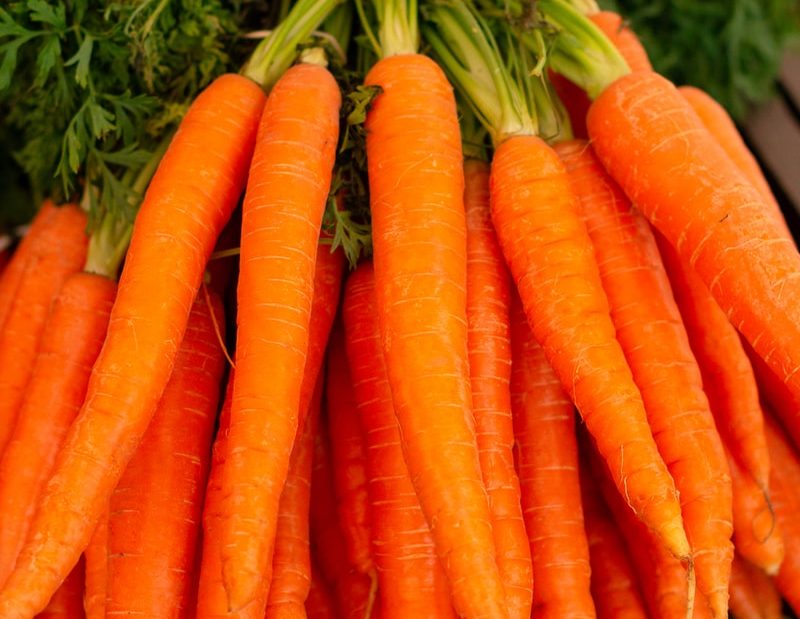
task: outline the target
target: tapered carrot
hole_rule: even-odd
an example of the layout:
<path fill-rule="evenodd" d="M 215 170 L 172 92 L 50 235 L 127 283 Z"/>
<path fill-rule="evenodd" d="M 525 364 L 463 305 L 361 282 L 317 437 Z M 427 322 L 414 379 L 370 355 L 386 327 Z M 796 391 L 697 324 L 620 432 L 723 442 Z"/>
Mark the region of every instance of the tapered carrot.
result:
<path fill-rule="evenodd" d="M 654 73 L 638 72 L 618 79 L 595 100 L 588 116 L 589 133 L 599 158 L 633 201 L 699 275 L 730 320 L 793 393 L 800 393 L 800 334 L 800 256 L 764 203 L 762 196 L 732 162 L 708 131 L 697 120 L 697 115 L 670 82 Z"/>
<path fill-rule="evenodd" d="M 642 394 L 649 422 L 659 450 L 671 473 L 679 493 L 684 523 L 695 559 L 698 587 L 710 601 L 717 617 L 727 616 L 728 581 L 733 550 L 730 540 L 733 528 L 730 478 L 721 440 L 715 426 L 698 365 L 693 354 L 649 223 L 630 203 L 616 184 L 605 172 L 586 141 L 558 143 L 556 150 L 565 164 L 593 245 L 603 285 L 607 295 L 617 336 Z"/>
<path fill-rule="evenodd" d="M 365 262 L 348 278 L 343 307 L 348 363 L 352 377 L 357 410 L 365 435 L 373 554 L 378 576 L 379 596 L 384 619 L 424 616 L 446 619 L 454 616 L 448 583 L 434 548 L 432 537 L 414 489 L 402 451 L 402 440 L 392 404 L 392 399 L 381 342 L 375 300 L 376 291 L 372 263 Z"/>
<path fill-rule="evenodd" d="M 22 619 L 42 608 L 87 544 L 97 521 L 148 424 L 169 377 L 193 299 L 199 287 L 203 269 L 218 234 L 235 205 L 242 188 L 254 142 L 256 125 L 264 97 L 256 84 L 233 74 L 219 78 L 198 97 L 185 117 L 151 183 L 137 217 L 105 343 L 90 378 L 86 401 L 67 438 L 30 530 L 28 540 L 15 569 L 0 595 L 0 616 Z"/>
<path fill-rule="evenodd" d="M 237 370 L 232 403 L 228 458 L 223 472 L 222 573 L 230 609 L 235 611 L 253 603 L 265 582 L 269 584 L 280 494 L 286 477 L 291 448 L 297 430 L 300 392 L 307 353 L 315 260 L 323 211 L 329 190 L 338 134 L 339 90 L 331 73 L 318 65 L 302 64 L 289 69 L 273 87 L 263 113 L 243 207 L 238 307 Z M 269 367 L 270 381 L 262 380 Z"/>
<path fill-rule="evenodd" d="M 772 579 L 737 553 L 734 557 L 732 568 L 730 587 L 730 601 L 731 611 L 736 619 L 782 619 L 780 596 Z"/>
<path fill-rule="evenodd" d="M 774 464 L 771 470 L 771 482 L 773 505 L 778 525 L 785 541 L 786 553 L 775 581 L 781 594 L 796 613 L 800 612 L 800 521 L 797 516 L 800 511 L 800 498 L 797 493 L 800 483 L 800 458 L 777 423 L 769 417 L 766 420 L 767 441 Z"/>
<path fill-rule="evenodd" d="M 85 587 L 83 604 L 87 619 L 104 619 L 108 576 L 108 514 L 107 509 L 100 517 L 83 556 L 85 567 Z"/>
<path fill-rule="evenodd" d="M 332 594 L 330 590 L 330 585 L 325 581 L 320 572 L 313 557 L 312 556 L 311 569 L 311 580 L 309 594 L 305 602 L 305 608 L 308 619 L 335 619 L 337 615 Z"/>
<path fill-rule="evenodd" d="M 464 165 L 465 183 L 464 201 L 467 225 L 467 309 L 470 376 L 473 410 L 482 475 L 488 493 L 499 569 L 503 580 L 510 617 L 529 617 L 531 612 L 532 588 L 533 577 L 530 550 L 521 508 L 519 479 L 515 470 L 512 449 L 514 438 L 510 397 L 511 350 L 509 338 L 510 277 L 491 220 L 489 204 L 489 165 L 477 160 L 467 160 Z"/>
<path fill-rule="evenodd" d="M 595 617 L 595 609 L 590 590 L 590 574 L 589 549 L 584 527 L 580 493 L 574 407 L 546 359 L 543 351 L 534 338 L 519 300 L 515 299 L 511 309 L 511 339 L 513 354 L 511 389 L 517 457 L 526 530 L 530 541 L 534 581 L 533 612 L 537 617 Z"/>
<path fill-rule="evenodd" d="M 82 557 L 52 597 L 44 610 L 36 615 L 36 619 L 84 619 L 86 616 L 83 605 L 84 583 L 84 562 Z"/>
<path fill-rule="evenodd" d="M 211 308 L 201 293 L 194 302 L 172 374 L 150 425 L 111 498 L 109 510 L 108 537 L 108 569 L 106 614 L 161 616 L 188 614 L 200 523 L 203 489 L 209 464 L 211 437 L 217 406 L 224 359 L 215 333 L 212 312 L 216 315 L 217 324 L 224 324 L 221 305 L 216 295 L 210 296 Z"/>
<path fill-rule="evenodd" d="M 582 458 L 580 465 L 580 475 L 582 504 L 587 541 L 589 545 L 591 573 L 591 592 L 596 608 L 598 619 L 643 619 L 648 616 L 639 586 L 638 578 L 630 559 L 617 523 L 600 496 L 594 480 L 586 469 L 588 465 Z"/>
<path fill-rule="evenodd" d="M 85 233 L 86 214 L 74 205 L 66 205 L 54 209 L 52 222 L 39 232 L 39 236 L 18 286 L 0 333 L 0 367 L 4 368 L 0 376 L 0 453 L 3 452 L 12 433 L 32 370 L 51 305 L 68 276 L 81 270 L 85 259 L 88 239 Z"/>
<path fill-rule="evenodd" d="M 51 472 L 65 435 L 84 400 L 91 367 L 97 357 L 105 338 L 109 315 L 116 291 L 115 283 L 102 276 L 85 273 L 77 273 L 68 277 L 55 301 L 42 333 L 42 339 L 16 426 L 0 461 L 0 582 L 4 582 L 13 567 L 25 539 L 38 498 Z"/>
<path fill-rule="evenodd" d="M 733 495 L 733 517 L 734 529 L 733 540 L 738 553 L 771 575 L 776 574 L 785 554 L 783 532 L 763 491 L 751 476 L 744 471 L 730 452 L 726 449 L 731 472 Z"/>

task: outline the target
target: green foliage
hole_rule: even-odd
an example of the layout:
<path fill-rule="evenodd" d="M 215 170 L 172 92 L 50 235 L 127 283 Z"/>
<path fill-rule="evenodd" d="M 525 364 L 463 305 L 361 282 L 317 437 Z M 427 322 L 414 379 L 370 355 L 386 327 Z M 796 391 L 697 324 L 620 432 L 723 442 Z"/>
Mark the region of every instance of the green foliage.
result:
<path fill-rule="evenodd" d="M 618 11 L 629 20 L 645 46 L 656 69 L 677 83 L 701 87 L 726 106 L 734 118 L 741 119 L 752 105 L 768 98 L 773 91 L 783 50 L 789 39 L 800 35 L 800 4 L 795 0 L 601 0 L 602 6 Z"/>

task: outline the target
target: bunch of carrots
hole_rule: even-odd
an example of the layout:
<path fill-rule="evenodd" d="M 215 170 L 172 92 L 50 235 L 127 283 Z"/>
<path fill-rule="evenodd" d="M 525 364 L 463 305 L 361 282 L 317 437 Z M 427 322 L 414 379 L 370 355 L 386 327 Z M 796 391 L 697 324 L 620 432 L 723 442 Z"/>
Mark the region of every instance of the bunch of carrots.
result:
<path fill-rule="evenodd" d="M 177 130 L 123 178 L 138 212 L 132 226 L 112 212 L 91 219 L 92 184 L 75 204 L 44 203 L 12 254 L 0 253 L 0 613 L 3 619 L 137 617 L 368 619 L 687 618 L 778 618 L 800 604 L 800 258 L 769 186 L 724 109 L 701 90 L 675 86 L 652 70 L 644 49 L 619 15 L 599 11 L 591 0 L 539 0 L 534 7 L 502 0 L 297 0 L 257 46 L 242 71 L 218 77 L 196 97 Z"/>

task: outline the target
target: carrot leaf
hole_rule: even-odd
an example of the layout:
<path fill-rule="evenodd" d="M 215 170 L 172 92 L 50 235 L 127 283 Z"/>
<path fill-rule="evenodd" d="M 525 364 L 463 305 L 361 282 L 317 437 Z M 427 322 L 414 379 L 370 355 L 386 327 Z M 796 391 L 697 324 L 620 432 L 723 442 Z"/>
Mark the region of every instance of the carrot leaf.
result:
<path fill-rule="evenodd" d="M 363 0 L 355 0 L 357 11 L 366 35 L 375 53 L 380 57 L 387 57 L 395 55 L 417 53 L 419 46 L 418 0 L 373 0 L 368 6 L 373 10 L 369 14 Z M 377 30 L 373 27 L 377 23 Z"/>

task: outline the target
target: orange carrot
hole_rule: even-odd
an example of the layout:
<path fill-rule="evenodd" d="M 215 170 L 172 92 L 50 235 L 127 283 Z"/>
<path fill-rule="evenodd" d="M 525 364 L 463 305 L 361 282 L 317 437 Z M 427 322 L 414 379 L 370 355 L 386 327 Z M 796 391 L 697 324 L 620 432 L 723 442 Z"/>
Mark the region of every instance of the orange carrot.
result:
<path fill-rule="evenodd" d="M 84 401 L 91 368 L 99 353 L 105 338 L 109 315 L 116 291 L 116 284 L 105 277 L 84 273 L 77 273 L 68 277 L 55 300 L 42 332 L 41 342 L 14 431 L 0 461 L 0 582 L 4 582 L 13 567 L 24 541 L 40 494 L 51 473 L 59 450 L 69 427 Z"/>
<path fill-rule="evenodd" d="M 233 74 L 219 78 L 195 100 L 180 126 L 149 187 L 137 217 L 111 317 L 107 338 L 90 377 L 86 402 L 68 434 L 15 569 L 0 594 L 0 616 L 10 619 L 25 619 L 43 607 L 85 547 L 108 500 L 147 427 L 172 370 L 173 363 L 204 268 L 218 234 L 235 205 L 242 188 L 254 142 L 256 124 L 263 102 L 263 94 L 255 83 Z"/>
<path fill-rule="evenodd" d="M 774 464 L 771 470 L 771 483 L 773 504 L 775 515 L 786 545 L 786 554 L 775 581 L 779 590 L 796 614 L 800 611 L 800 521 L 797 516 L 800 511 L 800 497 L 797 492 L 800 487 L 800 459 L 783 432 L 774 420 L 767 417 L 766 422 L 767 441 Z"/>
<path fill-rule="evenodd" d="M 731 453 L 726 449 L 731 473 L 733 493 L 733 517 L 734 529 L 733 540 L 738 553 L 771 575 L 776 574 L 784 556 L 784 548 L 783 533 L 761 488 L 741 467 Z"/>
<path fill-rule="evenodd" d="M 595 603 L 598 619 L 645 619 L 647 615 L 646 609 L 639 587 L 638 579 L 630 560 L 617 524 L 599 494 L 596 485 L 586 469 L 588 464 L 581 460 L 580 465 L 580 474 L 582 505 L 587 539 L 589 547 L 591 571 L 591 593 Z"/>
<path fill-rule="evenodd" d="M 699 120 L 690 106 L 670 82 L 654 73 L 638 72 L 618 79 L 594 101 L 588 116 L 589 133 L 600 160 L 653 225 L 659 229 L 691 268 L 697 272 L 730 320 L 793 393 L 800 393 L 800 345 L 800 308 L 800 256 L 764 203 L 762 196 L 732 162 Z"/>
<path fill-rule="evenodd" d="M 510 278 L 492 225 L 489 204 L 489 165 L 477 160 L 467 160 L 464 165 L 465 183 L 464 199 L 467 225 L 467 308 L 469 356 L 472 403 L 482 475 L 488 493 L 499 569 L 503 580 L 510 617 L 528 619 L 531 613 L 533 576 L 530 550 L 521 508 L 520 483 L 515 469 L 512 448 L 514 441 L 510 396 L 511 350 L 509 339 Z"/>
<path fill-rule="evenodd" d="M 730 587 L 730 601 L 731 611 L 736 619 L 782 619 L 780 596 L 773 581 L 761 570 L 751 564 L 737 553 L 734 557 L 732 568 Z"/>
<path fill-rule="evenodd" d="M 106 510 L 101 516 L 83 555 L 85 566 L 85 587 L 83 604 L 87 619 L 105 619 L 105 611 L 108 573 L 108 513 Z"/>
<path fill-rule="evenodd" d="M 606 35 L 624 58 L 631 71 L 651 72 L 653 68 L 646 51 L 636 35 L 624 22 L 620 15 L 611 11 L 601 11 L 588 15 L 589 19 Z"/>
<path fill-rule="evenodd" d="M 38 232 L 38 238 L 33 240 L 29 260 L 13 295 L 13 300 L 0 331 L 0 367 L 4 368 L 0 376 L 0 455 L 4 450 L 13 431 L 21 404 L 24 398 L 51 305 L 68 277 L 82 268 L 86 255 L 88 237 L 85 233 L 86 215 L 77 206 L 67 205 L 53 209 L 52 221 Z"/>
<path fill-rule="evenodd" d="M 347 354 L 358 414 L 365 434 L 373 554 L 378 576 L 380 602 L 384 619 L 425 616 L 443 618 L 454 617 L 448 584 L 433 545 L 433 541 L 403 457 L 400 431 L 395 417 L 380 337 L 375 297 L 374 271 L 371 263 L 365 262 L 348 278 L 343 309 Z"/>
<path fill-rule="evenodd" d="M 201 514 L 203 484 L 206 480 L 213 425 L 218 403 L 220 381 L 224 367 L 224 359 L 215 333 L 212 312 L 218 324 L 224 324 L 221 304 L 216 295 L 210 296 L 211 308 L 201 293 L 194 302 L 170 379 L 164 391 L 153 419 L 111 498 L 109 510 L 108 537 L 108 569 L 106 614 L 162 616 L 188 614 Z"/>
<path fill-rule="evenodd" d="M 649 224 L 605 172 L 587 142 L 573 141 L 556 145 L 556 150 L 567 167 L 573 189 L 579 198 L 581 212 L 594 248 L 604 288 L 607 294 L 616 333 L 642 395 L 651 428 L 661 455 L 667 464 L 679 493 L 684 523 L 695 559 L 698 587 L 708 598 L 717 617 L 727 617 L 728 581 L 733 550 L 730 540 L 733 529 L 731 487 L 726 458 L 703 387 L 703 382 Z"/>
<path fill-rule="evenodd" d="M 532 554 L 534 583 L 533 609 L 534 615 L 548 618 L 567 617 L 582 618 L 596 616 L 590 589 L 589 549 L 584 527 L 580 491 L 574 408 L 545 357 L 544 352 L 534 338 L 519 299 L 514 300 L 511 310 L 511 338 L 513 354 L 511 389 L 518 466 L 522 496 L 522 506 Z"/>
<path fill-rule="evenodd" d="M 45 609 L 36 615 L 36 619 L 82 619 L 86 617 L 83 606 L 84 580 L 84 562 L 82 557 L 78 563 L 71 571 L 53 596 Z"/>
<path fill-rule="evenodd" d="M 336 619 L 336 612 L 332 595 L 329 585 L 322 577 L 314 559 L 312 557 L 311 566 L 311 580 L 309 594 L 306 600 L 305 605 L 306 614 L 308 619 Z"/>
<path fill-rule="evenodd" d="M 286 479 L 291 449 L 297 430 L 300 394 L 309 340 L 309 327 L 316 254 L 322 216 L 330 186 L 338 132 L 340 93 L 333 76 L 321 66 L 303 64 L 290 68 L 273 87 L 262 116 L 243 208 L 238 306 L 237 367 L 230 421 L 229 454 L 223 471 L 222 574 L 230 610 L 237 611 L 252 603 L 270 580 L 280 494 Z M 264 381 L 265 371 L 270 373 L 270 380 Z"/>

